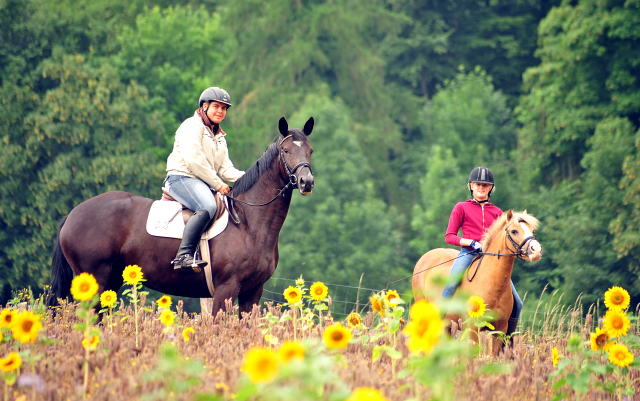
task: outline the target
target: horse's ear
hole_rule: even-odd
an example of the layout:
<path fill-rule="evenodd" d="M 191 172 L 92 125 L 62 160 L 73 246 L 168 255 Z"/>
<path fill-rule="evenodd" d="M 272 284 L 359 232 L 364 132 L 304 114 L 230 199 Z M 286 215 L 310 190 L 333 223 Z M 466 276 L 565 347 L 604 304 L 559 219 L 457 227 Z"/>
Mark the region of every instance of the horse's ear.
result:
<path fill-rule="evenodd" d="M 525 209 L 524 208 L 523 214 L 527 214 L 527 210 Z"/>
<path fill-rule="evenodd" d="M 513 213 L 511 209 L 510 208 L 507 212 L 507 221 L 510 221 L 512 219 L 513 215 Z"/>
<path fill-rule="evenodd" d="M 303 131 L 306 136 L 309 136 L 312 132 L 314 125 L 314 121 L 313 117 L 309 117 L 311 118 L 306 122 L 304 126 Z"/>
<path fill-rule="evenodd" d="M 288 135 L 288 124 L 285 118 L 286 117 L 281 117 L 281 118 L 279 121 L 279 130 L 283 137 L 289 136 Z"/>

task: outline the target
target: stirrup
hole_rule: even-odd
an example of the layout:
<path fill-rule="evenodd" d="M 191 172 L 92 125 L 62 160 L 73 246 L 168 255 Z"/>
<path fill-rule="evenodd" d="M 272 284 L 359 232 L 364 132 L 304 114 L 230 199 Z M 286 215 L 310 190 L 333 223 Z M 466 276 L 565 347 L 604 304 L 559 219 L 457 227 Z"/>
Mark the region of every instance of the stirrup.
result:
<path fill-rule="evenodd" d="M 188 254 L 179 256 L 171 262 L 174 267 L 174 270 L 179 270 L 185 268 L 191 268 L 198 273 L 204 267 L 208 265 L 207 261 L 199 260 Z"/>

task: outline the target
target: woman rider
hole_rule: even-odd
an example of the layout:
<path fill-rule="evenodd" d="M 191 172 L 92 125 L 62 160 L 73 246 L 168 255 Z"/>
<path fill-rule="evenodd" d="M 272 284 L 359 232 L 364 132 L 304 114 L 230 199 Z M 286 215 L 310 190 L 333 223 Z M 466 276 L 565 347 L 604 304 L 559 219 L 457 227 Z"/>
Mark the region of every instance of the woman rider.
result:
<path fill-rule="evenodd" d="M 502 214 L 502 210 L 489 202 L 491 193 L 494 188 L 494 175 L 487 167 L 477 167 L 471 171 L 468 181 L 468 186 L 472 199 L 457 203 L 451 213 L 445 237 L 446 243 L 456 246 L 462 246 L 460 253 L 452 266 L 449 278 L 442 292 L 442 298 L 451 298 L 459 285 L 465 270 L 469 267 L 473 259 L 483 249 L 480 241 L 485 231 L 489 228 L 496 218 Z M 512 312 L 508 324 L 507 336 L 515 332 L 523 304 L 515 288 L 512 280 L 511 285 L 514 301 Z M 461 227 L 463 238 L 456 235 Z"/>
<path fill-rule="evenodd" d="M 199 99 L 199 106 L 194 115 L 183 122 L 176 132 L 173 150 L 167 160 L 167 176 L 165 180 L 165 188 L 173 198 L 195 212 L 186 224 L 181 244 L 176 257 L 172 262 L 174 269 L 178 269 L 196 266 L 203 267 L 207 265 L 206 261 L 194 259 L 195 250 L 203 232 L 215 214 L 217 208 L 213 191 L 216 191 L 225 196 L 231 189 L 224 181 L 235 183 L 245 173 L 235 168 L 229 158 L 227 144 L 225 138 L 226 133 L 221 129 L 220 124 L 225 117 L 228 108 L 232 106 L 229 94 L 219 87 L 210 87 L 203 91 Z"/>

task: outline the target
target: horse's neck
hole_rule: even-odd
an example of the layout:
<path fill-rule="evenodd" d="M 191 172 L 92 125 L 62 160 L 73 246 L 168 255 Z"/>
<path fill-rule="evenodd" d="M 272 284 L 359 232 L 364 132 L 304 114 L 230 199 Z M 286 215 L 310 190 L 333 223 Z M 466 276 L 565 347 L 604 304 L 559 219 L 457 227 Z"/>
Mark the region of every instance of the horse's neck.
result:
<path fill-rule="evenodd" d="M 499 257 L 495 256 L 485 256 L 488 260 L 484 261 L 490 266 L 488 267 L 493 273 L 495 280 L 496 285 L 503 286 L 510 286 L 511 277 L 515 260 L 515 256 L 511 255 L 512 251 L 507 248 L 505 233 L 503 233 L 494 237 L 491 243 L 487 244 L 487 248 L 484 252 L 504 255 Z"/>
<path fill-rule="evenodd" d="M 284 223 L 291 202 L 292 190 L 287 190 L 268 205 L 264 206 L 251 206 L 242 204 L 238 202 L 236 205 L 240 205 L 246 217 L 249 227 L 253 228 L 256 233 L 267 235 L 277 239 L 277 236 Z M 251 188 L 244 193 L 238 196 L 238 199 L 254 204 L 261 204 L 266 203 L 272 200 L 286 184 L 282 179 L 282 175 L 278 168 L 277 156 L 272 163 L 271 168 L 265 172 Z M 268 229 L 263 229 L 264 225 L 268 226 Z"/>

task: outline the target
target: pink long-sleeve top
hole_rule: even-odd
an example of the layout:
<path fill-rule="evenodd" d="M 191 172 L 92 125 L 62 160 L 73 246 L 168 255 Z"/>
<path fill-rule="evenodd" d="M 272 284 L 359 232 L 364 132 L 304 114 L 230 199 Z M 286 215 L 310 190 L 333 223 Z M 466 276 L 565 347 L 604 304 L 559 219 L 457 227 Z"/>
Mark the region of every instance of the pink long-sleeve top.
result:
<path fill-rule="evenodd" d="M 456 246 L 460 246 L 460 240 L 463 238 L 480 241 L 485 231 L 489 228 L 496 218 L 502 214 L 502 210 L 496 206 L 490 203 L 481 204 L 474 200 L 468 200 L 456 204 L 451 214 L 446 232 L 445 239 L 446 243 Z M 462 237 L 458 236 L 458 231 L 462 227 Z M 469 246 L 463 248 L 471 249 Z"/>

